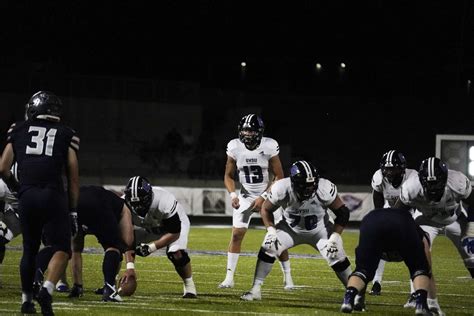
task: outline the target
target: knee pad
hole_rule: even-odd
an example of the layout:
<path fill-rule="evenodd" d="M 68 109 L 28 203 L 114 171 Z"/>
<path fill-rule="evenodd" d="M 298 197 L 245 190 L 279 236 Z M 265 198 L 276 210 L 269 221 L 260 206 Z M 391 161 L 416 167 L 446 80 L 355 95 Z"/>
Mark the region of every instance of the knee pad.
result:
<path fill-rule="evenodd" d="M 333 265 L 330 267 L 336 272 L 341 272 L 348 268 L 350 266 L 350 262 L 348 258 L 346 257 L 344 260 Z"/>
<path fill-rule="evenodd" d="M 187 252 L 183 250 L 179 250 L 175 252 L 167 252 L 167 256 L 170 261 L 172 262 L 175 267 L 183 267 L 191 261 L 189 256 Z"/>
<path fill-rule="evenodd" d="M 356 276 L 363 280 L 362 281 L 366 284 L 371 280 L 373 279 L 373 275 L 371 276 L 369 276 L 366 270 L 360 269 L 356 269 L 349 277 Z"/>
<path fill-rule="evenodd" d="M 266 254 L 263 248 L 261 248 L 258 254 L 258 257 L 261 261 L 273 264 L 275 262 L 276 258 L 268 255 L 269 254 Z"/>
<path fill-rule="evenodd" d="M 417 277 L 421 275 L 424 275 L 428 277 L 429 278 L 431 278 L 432 275 L 430 271 L 422 270 L 418 270 L 414 272 L 411 276 L 411 280 L 413 280 Z"/>

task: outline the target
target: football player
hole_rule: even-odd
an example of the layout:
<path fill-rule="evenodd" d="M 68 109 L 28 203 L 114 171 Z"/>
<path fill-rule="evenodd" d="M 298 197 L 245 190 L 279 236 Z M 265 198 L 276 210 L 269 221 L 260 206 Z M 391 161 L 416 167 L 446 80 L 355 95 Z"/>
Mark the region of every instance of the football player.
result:
<path fill-rule="evenodd" d="M 415 209 L 415 220 L 429 236 L 431 247 L 437 235 L 443 234 L 447 236 L 452 242 L 461 256 L 465 266 L 474 279 L 474 195 L 470 181 L 463 173 L 447 168 L 446 164 L 438 158 L 431 157 L 422 161 L 418 173 L 418 177 L 412 177 L 402 184 L 400 198 L 396 204 L 395 208 Z M 429 308 L 433 310 L 439 307 L 437 299 L 428 299 Z M 465 202 L 468 206 L 466 214 L 461 202 Z M 413 306 L 407 303 L 407 307 Z"/>
<path fill-rule="evenodd" d="M 284 174 L 279 156 L 279 145 L 273 138 L 263 137 L 264 129 L 264 124 L 261 118 L 255 114 L 248 114 L 241 119 L 238 125 L 238 138 L 232 139 L 227 146 L 227 159 L 224 177 L 224 184 L 229 193 L 233 209 L 232 234 L 228 249 L 226 277 L 223 282 L 219 284 L 219 288 L 232 288 L 234 284 L 234 276 L 241 250 L 241 244 L 246 233 L 252 216 L 255 212 L 259 212 L 263 203 L 267 197 L 268 191 L 273 181 L 283 178 Z M 292 289 L 294 285 L 292 279 L 288 252 L 284 251 L 279 256 L 284 278 L 284 289 Z M 239 196 L 235 192 L 236 186 L 234 178 L 237 170 L 241 187 Z M 270 174 L 274 176 L 270 180 Z"/>
<path fill-rule="evenodd" d="M 107 301 L 118 302 L 122 300 L 115 286 L 116 275 L 119 270 L 123 252 L 125 254 L 126 264 L 126 270 L 122 279 L 123 282 L 128 282 L 127 278 L 136 278 L 134 262 L 135 253 L 133 245 L 134 240 L 131 213 L 124 200 L 114 193 L 99 186 L 82 186 L 80 190 L 80 196 L 77 211 L 78 212 L 79 232 L 73 240 L 73 249 L 71 265 L 74 284 L 68 297 L 79 297 L 83 295 L 82 262 L 82 252 L 84 248 L 84 239 L 86 234 L 94 234 L 104 250 L 104 257 L 102 266 L 102 270 L 104 277 L 104 284 L 102 296 L 102 301 Z"/>
<path fill-rule="evenodd" d="M 50 242 L 54 252 L 48 266 L 48 275 L 37 297 L 43 315 L 53 315 L 52 302 L 52 293 L 66 266 L 71 253 L 71 235 L 77 234 L 77 214 L 76 210 L 79 193 L 79 184 L 77 151 L 79 150 L 79 139 L 72 129 L 61 123 L 62 101 L 51 92 L 39 91 L 32 96 L 26 106 L 26 121 L 12 125 L 7 134 L 7 141 L 0 164 L 0 175 L 8 186 L 11 192 L 18 194 L 19 202 L 21 231 L 23 235 L 23 255 L 21 260 L 20 269 L 22 288 L 22 313 L 35 313 L 35 308 L 33 302 L 33 280 L 35 269 L 35 259 L 40 246 L 42 235 Z M 21 176 L 18 183 L 10 171 L 13 161 L 17 162 Z M 66 195 L 64 191 L 63 170 L 66 170 L 66 175 L 68 182 Z"/>
<path fill-rule="evenodd" d="M 184 291 L 183 298 L 196 298 L 197 294 L 192 275 L 191 261 L 187 251 L 188 236 L 190 227 L 190 221 L 185 211 L 181 205 L 171 193 L 159 187 L 153 187 L 146 178 L 139 176 L 135 176 L 130 179 L 125 189 L 125 200 L 127 205 L 132 212 L 132 220 L 134 225 L 139 227 L 135 231 L 135 240 L 138 245 L 135 250 L 137 255 L 145 257 L 159 249 L 166 247 L 166 253 L 168 258 L 173 264 L 177 272 L 183 281 L 184 285 Z"/>
<path fill-rule="evenodd" d="M 372 193 L 374 206 L 376 209 L 386 207 L 393 207 L 400 196 L 400 192 L 401 184 L 406 181 L 409 177 L 417 177 L 417 170 L 406 168 L 406 160 L 404 155 L 397 150 L 391 150 L 385 153 L 384 153 L 380 162 L 380 168 L 373 175 L 371 184 L 374 192 Z M 385 262 L 382 258 L 379 263 L 373 282 L 373 286 L 370 292 L 371 295 L 381 295 L 381 289 L 382 278 L 384 270 Z"/>
<path fill-rule="evenodd" d="M 344 286 L 346 286 L 348 278 L 351 273 L 350 263 L 343 248 L 341 234 L 349 219 L 349 210 L 338 195 L 336 186 L 328 180 L 320 177 L 314 166 L 309 162 L 302 160 L 292 164 L 290 171 L 290 177 L 276 181 L 272 186 L 268 198 L 264 203 L 261 210 L 262 219 L 267 231 L 259 252 L 252 289 L 242 295 L 240 299 L 249 301 L 261 299 L 261 287 L 266 277 L 270 272 L 276 257 L 289 248 L 302 244 L 307 244 L 319 251 L 334 271 Z M 273 213 L 281 206 L 283 219 L 275 226 Z M 334 223 L 329 220 L 328 208 L 336 215 Z M 361 295 L 359 305 L 362 311 L 364 303 Z"/>
<path fill-rule="evenodd" d="M 359 243 L 355 251 L 356 257 L 356 267 L 349 279 L 340 312 L 351 313 L 355 308 L 355 299 L 357 294 L 364 290 L 368 282 L 373 279 L 379 260 L 383 258 L 388 261 L 404 261 L 408 268 L 416 291 L 414 292 L 416 311 L 416 315 L 431 315 L 427 303 L 427 296 L 430 283 L 431 268 L 425 252 L 424 237 L 425 233 L 421 229 L 414 221 L 412 215 L 405 210 L 387 208 L 373 210 L 363 218 L 360 228 Z"/>

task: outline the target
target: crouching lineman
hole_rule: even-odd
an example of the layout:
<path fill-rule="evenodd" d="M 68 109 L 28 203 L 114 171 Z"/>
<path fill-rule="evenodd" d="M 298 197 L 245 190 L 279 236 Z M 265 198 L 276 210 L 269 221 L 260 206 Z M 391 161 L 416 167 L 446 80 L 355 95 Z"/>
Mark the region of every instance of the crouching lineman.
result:
<path fill-rule="evenodd" d="M 365 290 L 367 283 L 373 279 L 380 259 L 388 261 L 404 261 L 410 272 L 411 279 L 413 280 L 415 291 L 414 295 L 416 304 L 416 315 L 431 315 L 427 302 L 427 296 L 430 283 L 431 269 L 425 253 L 423 239 L 425 234 L 414 221 L 411 214 L 407 210 L 387 208 L 385 209 L 375 209 L 363 218 L 360 228 L 359 243 L 356 249 L 356 267 L 349 279 L 342 306 L 340 310 L 344 313 L 350 313 L 355 309 L 354 302 L 357 294 Z"/>
<path fill-rule="evenodd" d="M 184 291 L 183 298 L 196 298 L 197 294 L 194 282 L 192 276 L 192 270 L 189 256 L 186 250 L 190 225 L 190 221 L 183 208 L 171 193 L 159 187 L 153 187 L 146 178 L 139 176 L 135 176 L 130 179 L 125 189 L 125 200 L 132 213 L 133 224 L 140 228 L 135 230 L 136 254 L 145 257 L 149 255 L 160 248 L 166 247 L 166 254 L 175 267 L 175 269 L 184 282 Z"/>
<path fill-rule="evenodd" d="M 341 234 L 349 219 L 349 211 L 338 195 L 336 186 L 327 179 L 320 178 L 318 172 L 312 164 L 306 161 L 297 161 L 291 166 L 290 177 L 276 181 L 271 188 L 271 191 L 261 210 L 262 219 L 267 231 L 258 256 L 252 289 L 241 296 L 242 301 L 261 300 L 261 287 L 266 277 L 271 271 L 275 259 L 285 250 L 301 244 L 307 244 L 318 250 L 333 269 L 344 286 L 346 286 L 348 278 L 351 273 L 350 263 L 343 249 Z M 282 206 L 282 219 L 275 227 L 273 213 Z M 328 208 L 334 212 L 336 217 L 334 226 L 329 220 Z"/>

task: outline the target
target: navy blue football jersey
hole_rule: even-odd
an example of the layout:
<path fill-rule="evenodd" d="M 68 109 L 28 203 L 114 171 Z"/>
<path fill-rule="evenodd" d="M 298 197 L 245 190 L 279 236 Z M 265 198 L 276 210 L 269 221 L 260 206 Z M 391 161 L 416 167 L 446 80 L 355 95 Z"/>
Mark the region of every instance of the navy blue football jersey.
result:
<path fill-rule="evenodd" d="M 20 181 L 21 186 L 37 185 L 42 186 L 52 186 L 62 190 L 64 189 L 63 176 L 63 172 L 67 162 L 68 150 L 70 147 L 77 152 L 79 149 L 79 138 L 75 135 L 75 131 L 60 122 L 40 119 L 35 119 L 13 124 L 8 131 L 7 136 L 7 143 L 12 143 L 15 156 L 21 176 Z"/>
<path fill-rule="evenodd" d="M 90 221 L 92 221 L 96 220 L 104 215 L 109 219 L 113 217 L 119 221 L 121 217 L 121 214 L 125 200 L 120 197 L 113 192 L 106 189 L 100 186 L 81 186 L 80 191 L 78 207 L 78 216 L 81 218 L 89 218 L 91 220 L 82 224 L 90 225 Z"/>

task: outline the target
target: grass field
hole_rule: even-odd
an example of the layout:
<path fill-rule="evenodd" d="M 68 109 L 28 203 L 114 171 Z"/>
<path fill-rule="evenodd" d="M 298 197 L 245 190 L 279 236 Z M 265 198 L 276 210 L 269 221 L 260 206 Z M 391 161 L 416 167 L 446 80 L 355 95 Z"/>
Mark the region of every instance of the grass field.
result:
<path fill-rule="evenodd" d="M 88 237 L 86 244 L 90 252 L 84 255 L 84 264 L 85 296 L 79 299 L 71 300 L 61 293 L 55 293 L 53 306 L 57 315 L 205 315 L 343 315 L 338 311 L 345 291 L 334 273 L 310 246 L 300 246 L 290 250 L 292 273 L 295 284 L 302 287 L 292 291 L 284 291 L 282 284 L 282 273 L 277 262 L 262 289 L 262 301 L 246 302 L 239 300 L 240 295 L 251 287 L 257 253 L 264 234 L 262 229 L 250 229 L 244 241 L 243 254 L 240 258 L 235 280 L 237 285 L 232 289 L 218 289 L 217 285 L 224 279 L 226 266 L 226 251 L 230 235 L 230 228 L 214 228 L 192 227 L 189 239 L 189 246 L 195 281 L 198 292 L 198 299 L 185 300 L 181 298 L 182 292 L 182 283 L 171 263 L 162 252 L 146 258 L 137 257 L 136 266 L 138 277 L 138 287 L 134 296 L 128 297 L 121 303 L 105 303 L 91 291 L 102 285 L 103 279 L 101 269 L 102 255 L 94 237 Z M 438 282 L 439 300 L 441 306 L 447 315 L 474 315 L 474 284 L 455 249 L 447 238 L 440 237 L 436 239 L 433 251 L 434 272 Z M 402 263 L 386 263 L 382 295 L 378 297 L 367 296 L 367 315 L 413 315 L 415 310 L 402 308 L 409 293 L 408 271 Z M 21 237 L 10 243 L 4 263 L 0 271 L 0 315 L 12 315 L 19 314 L 21 299 L 20 284 L 18 268 L 21 255 Z M 348 231 L 343 234 L 344 245 L 354 267 L 354 249 L 357 243 L 358 231 Z"/>

